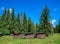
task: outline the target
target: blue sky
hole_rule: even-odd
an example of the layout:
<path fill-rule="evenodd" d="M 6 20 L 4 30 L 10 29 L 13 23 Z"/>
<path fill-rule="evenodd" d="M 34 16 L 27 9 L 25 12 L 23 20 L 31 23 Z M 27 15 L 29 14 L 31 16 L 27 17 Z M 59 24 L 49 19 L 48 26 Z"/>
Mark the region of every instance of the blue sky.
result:
<path fill-rule="evenodd" d="M 6 9 L 9 8 L 14 8 L 15 10 L 16 16 L 18 12 L 22 12 L 23 13 L 25 11 L 27 15 L 27 17 L 31 17 L 31 19 L 35 22 L 33 23 L 38 23 L 39 22 L 39 18 L 41 14 L 42 11 L 47 4 L 50 10 L 51 21 L 53 25 L 56 25 L 58 21 L 60 18 L 60 8 L 59 3 L 60 5 L 60 0 L 0 0 L 0 15 L 1 15 L 5 7 Z"/>

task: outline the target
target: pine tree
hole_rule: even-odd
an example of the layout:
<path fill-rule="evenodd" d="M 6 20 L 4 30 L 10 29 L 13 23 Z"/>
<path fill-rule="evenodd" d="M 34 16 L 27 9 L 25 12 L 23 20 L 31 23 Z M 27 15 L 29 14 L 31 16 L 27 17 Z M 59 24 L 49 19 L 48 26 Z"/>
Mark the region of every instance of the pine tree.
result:
<path fill-rule="evenodd" d="M 35 33 L 36 29 L 35 31 L 35 26 L 33 21 L 31 19 L 31 32 L 34 33 Z"/>
<path fill-rule="evenodd" d="M 28 32 L 31 32 L 31 20 L 32 19 L 28 18 Z"/>
<path fill-rule="evenodd" d="M 18 20 L 18 26 L 17 24 L 18 28 L 18 31 L 20 31 L 19 33 L 21 33 L 21 25 L 20 13 L 18 13 L 18 17 L 17 22 Z"/>
<path fill-rule="evenodd" d="M 56 33 L 60 33 L 60 19 L 58 23 L 56 26 L 55 31 Z"/>
<path fill-rule="evenodd" d="M 48 22 L 48 28 L 49 26 L 48 30 L 49 28 L 48 32 L 51 34 L 55 33 L 54 32 L 53 28 L 54 28 L 51 22 Z"/>
<path fill-rule="evenodd" d="M 54 33 L 58 33 L 57 27 L 59 26 L 57 24 L 56 27 L 52 28 L 54 29 Z"/>
<path fill-rule="evenodd" d="M 33 22 L 30 17 L 29 19 L 28 17 L 28 32 L 35 33 L 36 32 L 34 23 Z"/>
<path fill-rule="evenodd" d="M 12 10 L 12 14 L 11 12 L 12 17 L 12 21 L 14 21 L 15 17 L 14 13 L 15 14 L 14 9 L 13 8 Z"/>
<path fill-rule="evenodd" d="M 12 9 L 11 17 L 12 19 L 11 20 L 10 31 L 11 34 L 14 34 L 15 28 L 16 23 L 15 25 L 16 20 L 14 19 L 16 19 L 15 16 L 14 9 Z"/>
<path fill-rule="evenodd" d="M 18 22 L 20 26 L 20 13 L 18 13 Z"/>
<path fill-rule="evenodd" d="M 24 28 L 23 23 L 23 14 L 21 12 L 20 17 L 20 33 L 24 33 L 24 29 L 23 26 Z"/>
<path fill-rule="evenodd" d="M 23 23 L 24 33 L 28 32 L 27 31 L 27 22 L 26 13 L 24 12 L 23 21 Z"/>
<path fill-rule="evenodd" d="M 10 9 L 7 10 L 7 16 L 6 18 L 7 26 L 6 26 L 9 30 L 10 22 L 11 22 L 10 18 L 11 20 L 10 15 Z"/>
<path fill-rule="evenodd" d="M 5 8 L 3 14 L 1 17 L 1 26 L 6 26 L 6 19 L 7 21 L 6 16 L 7 18 L 6 12 L 7 12 Z"/>
<path fill-rule="evenodd" d="M 49 14 L 49 10 L 47 6 L 46 6 L 42 13 L 41 17 L 40 20 L 41 18 L 40 23 L 40 31 L 43 32 L 47 33 L 48 35 L 49 31 L 48 33 L 49 27 L 49 16 L 50 18 Z"/>
<path fill-rule="evenodd" d="M 39 26 L 36 22 L 36 33 L 39 32 Z"/>
<path fill-rule="evenodd" d="M 1 17 L 1 23 L 0 21 L 1 25 L 1 28 L 0 31 L 4 34 L 2 35 L 9 34 L 9 32 L 7 24 L 8 23 L 7 20 L 7 15 L 8 17 L 7 12 L 5 8 L 3 15 Z"/>

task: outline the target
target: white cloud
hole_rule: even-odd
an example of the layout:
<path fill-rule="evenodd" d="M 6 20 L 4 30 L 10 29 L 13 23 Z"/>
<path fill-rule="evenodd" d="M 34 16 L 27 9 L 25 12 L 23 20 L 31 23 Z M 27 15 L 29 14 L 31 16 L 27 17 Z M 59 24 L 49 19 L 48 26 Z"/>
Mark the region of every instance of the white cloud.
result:
<path fill-rule="evenodd" d="M 10 8 L 9 7 L 10 13 L 12 13 L 12 9 Z"/>
<path fill-rule="evenodd" d="M 12 8 L 9 8 L 10 12 L 11 14 L 12 12 Z M 16 14 L 16 11 L 15 12 Z"/>
<path fill-rule="evenodd" d="M 3 12 L 5 8 L 3 7 L 0 8 Z M 9 8 L 10 12 L 11 14 L 12 12 L 12 8 Z M 7 8 L 7 10 L 8 10 L 8 9 Z M 15 12 L 16 14 L 16 11 Z"/>
<path fill-rule="evenodd" d="M 52 19 L 54 20 L 51 20 L 52 25 L 55 27 L 55 25 L 56 19 Z"/>
<path fill-rule="evenodd" d="M 50 22 L 53 24 L 57 21 L 54 19 Z"/>
<path fill-rule="evenodd" d="M 4 10 L 4 7 L 1 7 L 1 10 Z"/>

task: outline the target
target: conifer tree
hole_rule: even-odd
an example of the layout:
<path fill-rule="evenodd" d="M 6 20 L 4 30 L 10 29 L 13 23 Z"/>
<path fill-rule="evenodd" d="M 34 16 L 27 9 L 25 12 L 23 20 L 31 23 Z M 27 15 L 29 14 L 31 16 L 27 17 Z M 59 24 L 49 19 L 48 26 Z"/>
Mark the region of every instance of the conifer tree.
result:
<path fill-rule="evenodd" d="M 6 21 L 7 19 L 6 23 L 7 21 L 7 26 L 6 26 L 9 30 L 10 22 L 11 22 L 10 18 L 11 20 L 10 15 L 10 9 L 7 10 L 7 14 Z"/>
<path fill-rule="evenodd" d="M 34 23 L 33 22 L 29 17 L 28 19 L 28 32 L 36 33 L 34 32 L 36 32 Z"/>
<path fill-rule="evenodd" d="M 46 6 L 43 11 L 40 19 L 40 31 L 43 32 L 48 33 L 46 34 L 50 33 L 48 31 L 50 27 L 49 26 L 49 16 L 50 18 L 49 14 L 49 10 L 47 6 Z"/>
<path fill-rule="evenodd" d="M 15 22 L 16 21 L 15 18 L 16 20 L 15 15 L 14 9 L 12 9 L 11 18 L 12 18 L 11 21 L 10 29 L 10 33 L 14 34 L 15 28 L 16 28 L 15 25 L 16 25 Z"/>
<path fill-rule="evenodd" d="M 39 26 L 36 22 L 36 32 L 39 32 Z"/>
<path fill-rule="evenodd" d="M 31 32 L 34 33 L 35 33 L 35 26 L 33 21 L 31 19 Z"/>
<path fill-rule="evenodd" d="M 25 11 L 24 13 L 23 19 L 23 23 L 24 33 L 28 32 L 27 31 L 27 19 Z"/>
<path fill-rule="evenodd" d="M 9 34 L 9 32 L 7 24 L 8 23 L 7 20 L 7 15 L 8 17 L 7 12 L 5 8 L 3 15 L 1 17 L 1 27 L 0 31 L 4 34 L 2 35 Z"/>
<path fill-rule="evenodd" d="M 28 18 L 28 32 L 31 32 L 31 20 L 32 19 Z"/>
<path fill-rule="evenodd" d="M 60 19 L 58 23 L 56 26 L 55 30 L 53 30 L 57 33 L 60 33 Z"/>
<path fill-rule="evenodd" d="M 5 8 L 3 14 L 1 17 L 1 26 L 6 26 L 6 19 L 7 21 L 6 16 L 7 18 L 6 12 L 7 12 Z"/>
<path fill-rule="evenodd" d="M 23 23 L 23 14 L 21 12 L 20 17 L 20 33 L 24 33 L 24 29 L 23 26 L 24 28 Z"/>
<path fill-rule="evenodd" d="M 21 33 L 21 25 L 20 13 L 18 13 L 18 17 L 17 22 L 18 20 L 18 26 L 17 24 L 18 28 L 18 31 L 20 31 L 19 33 Z"/>

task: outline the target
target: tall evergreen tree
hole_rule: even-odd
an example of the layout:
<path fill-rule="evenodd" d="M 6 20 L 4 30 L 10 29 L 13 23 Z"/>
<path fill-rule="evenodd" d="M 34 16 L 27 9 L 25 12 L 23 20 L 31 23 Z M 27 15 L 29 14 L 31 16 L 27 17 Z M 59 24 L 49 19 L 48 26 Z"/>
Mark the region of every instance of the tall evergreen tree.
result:
<path fill-rule="evenodd" d="M 33 22 L 29 17 L 28 20 L 28 32 L 36 33 L 35 32 L 35 26 Z"/>
<path fill-rule="evenodd" d="M 15 17 L 14 13 L 15 14 L 14 9 L 13 8 L 12 10 L 12 14 L 11 12 L 12 17 L 12 21 L 14 21 Z"/>
<path fill-rule="evenodd" d="M 1 17 L 1 31 L 5 36 L 5 34 L 9 34 L 8 25 L 7 24 L 8 22 L 7 17 L 7 15 L 8 17 L 7 12 L 5 8 L 3 15 Z"/>
<path fill-rule="evenodd" d="M 7 17 L 6 18 L 7 22 L 7 26 L 6 26 L 9 30 L 10 22 L 11 22 L 10 18 L 11 20 L 10 15 L 10 9 L 8 9 L 7 12 Z"/>
<path fill-rule="evenodd" d="M 21 24 L 20 13 L 18 13 L 18 20 L 17 18 L 18 24 L 18 29 L 20 32 L 21 34 Z"/>
<path fill-rule="evenodd" d="M 36 22 L 36 32 L 39 32 L 39 26 Z"/>
<path fill-rule="evenodd" d="M 27 31 L 27 19 L 25 11 L 24 13 L 23 19 L 23 23 L 24 33 L 28 32 Z"/>
<path fill-rule="evenodd" d="M 24 28 L 23 23 L 23 14 L 21 12 L 20 17 L 20 25 L 21 23 L 20 28 L 20 33 L 24 33 L 24 29 L 23 26 Z"/>
<path fill-rule="evenodd" d="M 58 33 L 57 27 L 59 26 L 57 24 L 56 27 L 52 28 L 54 29 L 54 33 Z"/>
<path fill-rule="evenodd" d="M 60 19 L 57 25 L 56 24 L 55 32 L 60 33 Z"/>
<path fill-rule="evenodd" d="M 31 32 L 34 33 L 35 33 L 35 26 L 33 21 L 31 19 Z"/>
<path fill-rule="evenodd" d="M 40 20 L 41 18 L 40 23 L 40 30 L 41 32 L 50 33 L 48 32 L 49 28 L 49 16 L 50 18 L 49 14 L 49 10 L 47 6 L 46 6 L 42 13 L 41 17 Z"/>
<path fill-rule="evenodd" d="M 18 13 L 18 22 L 20 25 L 20 13 Z"/>
<path fill-rule="evenodd" d="M 3 14 L 1 17 L 1 26 L 6 26 L 6 21 L 7 19 L 6 20 L 7 15 L 6 14 L 7 12 L 5 8 Z"/>
<path fill-rule="evenodd" d="M 31 32 L 31 20 L 32 19 L 28 18 L 28 32 Z"/>
<path fill-rule="evenodd" d="M 54 28 L 51 22 L 49 20 L 48 25 L 49 26 L 48 30 L 49 28 L 48 32 L 52 34 L 54 33 L 53 27 Z"/>
<path fill-rule="evenodd" d="M 12 16 L 10 28 L 10 33 L 12 33 L 13 34 L 15 30 L 15 20 L 16 22 L 15 18 L 15 14 L 14 9 L 12 9 L 11 18 Z"/>

